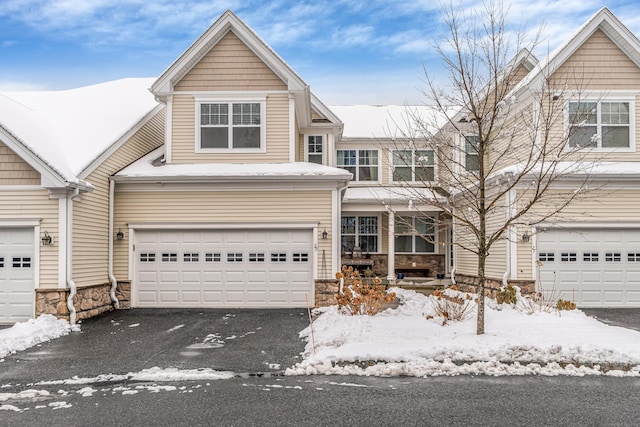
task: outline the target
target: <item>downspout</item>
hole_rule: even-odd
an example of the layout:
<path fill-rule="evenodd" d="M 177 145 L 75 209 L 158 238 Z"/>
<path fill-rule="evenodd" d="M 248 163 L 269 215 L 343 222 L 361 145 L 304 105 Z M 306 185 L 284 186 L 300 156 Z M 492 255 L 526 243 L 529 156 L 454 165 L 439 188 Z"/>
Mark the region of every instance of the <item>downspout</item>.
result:
<path fill-rule="evenodd" d="M 67 301 L 67 305 L 70 315 L 70 324 L 76 324 L 76 310 L 73 304 L 73 300 L 76 295 L 77 288 L 75 283 L 73 280 L 73 261 L 72 263 L 73 247 L 72 241 L 73 235 L 72 229 L 73 221 L 73 199 L 78 196 L 80 190 L 76 188 L 71 196 L 67 196 L 66 203 L 67 203 L 66 222 L 67 243 L 66 264 L 66 269 L 67 285 L 70 291 Z"/>
<path fill-rule="evenodd" d="M 114 225 L 114 204 L 115 182 L 110 179 L 109 194 L 108 225 L 108 277 L 111 283 L 110 297 L 116 309 L 120 309 L 119 301 L 116 296 L 117 284 L 117 280 L 114 275 L 113 270 L 114 246 L 113 248 Z"/>

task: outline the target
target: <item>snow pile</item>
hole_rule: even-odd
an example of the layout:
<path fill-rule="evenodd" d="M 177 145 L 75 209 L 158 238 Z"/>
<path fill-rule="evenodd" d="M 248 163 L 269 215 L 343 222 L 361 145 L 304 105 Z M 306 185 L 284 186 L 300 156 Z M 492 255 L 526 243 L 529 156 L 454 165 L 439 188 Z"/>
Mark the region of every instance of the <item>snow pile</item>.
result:
<path fill-rule="evenodd" d="M 152 382 L 186 381 L 228 379 L 233 378 L 235 374 L 229 371 L 219 371 L 208 368 L 192 369 L 163 368 L 157 367 L 153 367 L 137 372 L 130 372 L 126 374 L 103 374 L 93 377 L 79 377 L 75 376 L 69 379 L 60 380 L 42 381 L 36 384 L 41 385 L 73 385 L 131 381 Z"/>
<path fill-rule="evenodd" d="M 0 359 L 9 354 L 24 350 L 43 342 L 69 334 L 72 331 L 80 331 L 79 325 L 70 325 L 68 321 L 62 319 L 58 319 L 54 316 L 50 314 L 40 315 L 37 319 L 31 319 L 25 322 L 17 323 L 9 329 L 0 329 Z"/>
<path fill-rule="evenodd" d="M 487 305 L 485 312 L 485 335 L 476 336 L 476 320 L 475 303 L 471 302 L 474 312 L 462 322 L 449 321 L 443 326 L 443 317 L 427 318 L 434 315 L 433 300 L 412 291 L 393 289 L 403 303 L 396 309 L 388 309 L 375 316 L 348 316 L 340 314 L 335 306 L 326 308 L 313 324 L 315 347 L 314 351 L 310 327 L 300 332 L 308 341 L 304 354 L 305 359 L 285 372 L 289 375 L 312 374 L 340 374 L 385 376 L 404 375 L 412 376 L 477 374 L 500 375 L 575 375 L 598 374 L 640 376 L 640 332 L 603 324 L 578 310 L 557 312 L 538 311 L 528 314 L 508 306 Z"/>

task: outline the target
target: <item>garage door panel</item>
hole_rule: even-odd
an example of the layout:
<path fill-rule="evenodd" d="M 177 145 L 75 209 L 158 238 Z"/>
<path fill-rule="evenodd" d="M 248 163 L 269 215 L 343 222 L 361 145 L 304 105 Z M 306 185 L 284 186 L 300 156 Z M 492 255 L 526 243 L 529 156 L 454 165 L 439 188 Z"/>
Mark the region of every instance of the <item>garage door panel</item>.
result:
<path fill-rule="evenodd" d="M 587 229 L 583 230 L 557 229 L 540 232 L 537 239 L 537 249 L 541 263 L 539 270 L 541 287 L 554 287 L 563 294 L 562 298 L 572 300 L 574 294 L 576 305 L 584 307 L 612 306 L 640 307 L 640 301 L 637 296 L 640 292 L 640 262 L 635 262 L 636 257 L 635 253 L 640 252 L 640 229 Z M 553 254 L 555 259 L 550 261 L 548 254 Z"/>
<path fill-rule="evenodd" d="M 138 298 L 138 303 L 149 304 L 153 304 L 158 302 L 157 298 L 158 294 L 156 291 L 139 291 L 137 292 Z"/>
<path fill-rule="evenodd" d="M 198 303 L 202 300 L 202 296 L 200 291 L 183 291 L 181 292 L 182 298 L 182 302 L 189 303 L 194 303 L 194 304 Z"/>
<path fill-rule="evenodd" d="M 627 299 L 627 303 L 632 304 L 639 304 L 640 306 L 640 291 L 632 290 L 634 291 L 627 291 L 626 295 Z"/>
<path fill-rule="evenodd" d="M 207 290 L 202 293 L 203 298 L 203 302 L 206 304 L 212 304 L 216 305 L 224 303 L 223 302 L 223 292 L 219 291 Z"/>
<path fill-rule="evenodd" d="M 172 284 L 176 285 L 180 283 L 179 280 L 180 275 L 179 271 L 160 271 L 159 274 L 159 283 L 164 284 Z"/>
<path fill-rule="evenodd" d="M 140 252 L 144 249 L 148 253 L 154 253 L 155 259 L 138 256 L 135 268 L 136 279 L 133 285 L 140 295 L 136 300 L 138 305 L 155 306 L 169 305 L 250 307 L 289 306 L 303 306 L 307 294 L 313 296 L 312 257 L 312 235 L 310 230 L 267 230 L 145 230 L 136 232 L 136 242 Z M 167 262 L 161 254 L 173 253 L 173 262 Z M 154 292 L 160 295 L 153 299 L 147 295 Z M 293 296 L 292 292 L 302 293 L 303 297 Z M 139 244 L 143 241 L 156 243 Z"/>
<path fill-rule="evenodd" d="M 162 303 L 177 304 L 179 301 L 179 292 L 175 290 L 167 291 L 169 290 L 161 290 L 159 293 L 159 302 Z"/>
<path fill-rule="evenodd" d="M 35 281 L 34 258 L 35 254 L 34 241 L 34 230 L 31 226 L 26 228 L 0 228 L 0 324 L 9 324 L 34 318 L 35 288 Z"/>
<path fill-rule="evenodd" d="M 202 276 L 200 271 L 183 271 L 182 274 L 182 285 L 198 284 L 202 283 Z"/>

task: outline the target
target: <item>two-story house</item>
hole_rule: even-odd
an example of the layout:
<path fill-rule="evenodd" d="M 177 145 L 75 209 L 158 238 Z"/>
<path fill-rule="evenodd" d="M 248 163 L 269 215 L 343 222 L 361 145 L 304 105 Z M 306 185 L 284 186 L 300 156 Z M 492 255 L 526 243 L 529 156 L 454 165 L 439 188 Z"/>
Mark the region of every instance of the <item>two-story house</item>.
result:
<path fill-rule="evenodd" d="M 449 227 L 441 211 L 429 202 L 425 182 L 438 186 L 444 169 L 425 140 L 409 147 L 399 142 L 407 133 L 408 117 L 431 113 L 428 107 L 401 107 L 345 106 L 328 107 L 312 94 L 308 85 L 266 43 L 232 12 L 226 12 L 157 79 L 127 79 L 65 92 L 0 93 L 0 322 L 10 323 L 50 312 L 76 320 L 118 307 L 300 307 L 327 303 L 321 292 L 343 263 L 358 266 L 393 282 L 398 273 L 425 277 L 454 273 L 454 281 L 472 281 L 475 271 L 473 255 L 452 246 L 455 224 Z M 591 126 L 597 144 L 587 149 L 606 154 L 609 162 L 591 170 L 602 186 L 594 196 L 576 201 L 552 223 L 514 229 L 512 235 L 528 237 L 505 240 L 492 251 L 487 273 L 492 280 L 547 283 L 552 276 L 557 290 L 573 295 L 582 306 L 640 306 L 640 201 L 635 102 L 640 92 L 640 42 L 606 9 L 602 9 L 544 63 L 557 74 L 581 69 L 588 73 L 596 116 Z M 523 61 L 520 102 L 525 102 L 541 71 L 536 60 Z M 454 154 L 474 168 L 473 152 L 465 145 L 473 135 L 456 135 L 461 149 Z M 582 106 L 564 100 L 568 111 Z M 570 179 L 558 191 L 570 191 Z"/>

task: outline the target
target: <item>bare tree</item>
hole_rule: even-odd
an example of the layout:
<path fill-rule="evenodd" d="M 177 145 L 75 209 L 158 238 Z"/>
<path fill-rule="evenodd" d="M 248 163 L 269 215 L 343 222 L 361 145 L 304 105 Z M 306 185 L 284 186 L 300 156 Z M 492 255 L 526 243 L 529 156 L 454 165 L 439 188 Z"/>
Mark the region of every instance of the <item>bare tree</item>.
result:
<path fill-rule="evenodd" d="M 433 206 L 442 211 L 440 225 L 455 226 L 454 244 L 477 257 L 477 279 L 478 301 L 477 334 L 484 334 L 484 304 L 487 258 L 497 241 L 518 239 L 519 231 L 553 218 L 585 190 L 590 179 L 589 169 L 593 164 L 593 157 L 586 158 L 585 146 L 592 145 L 594 136 L 585 125 L 594 113 L 580 98 L 587 76 L 579 69 L 570 74 L 550 73 L 549 63 L 540 63 L 532 56 L 538 37 L 525 44 L 523 34 L 511 31 L 503 4 L 491 2 L 478 10 L 457 11 L 451 5 L 444 9 L 448 37 L 435 46 L 448 74 L 447 85 L 439 85 L 426 67 L 426 96 L 435 113 L 430 119 L 407 109 L 407 123 L 397 127 L 411 130 L 394 147 L 415 157 L 403 159 L 417 167 L 432 170 L 435 162 L 438 171 L 434 180 L 426 172 L 414 175 L 423 182 L 401 182 L 403 194 L 409 193 L 416 206 Z M 571 178 L 570 191 L 558 191 L 556 184 Z M 414 154 L 424 153 L 427 148 L 434 158 Z"/>

